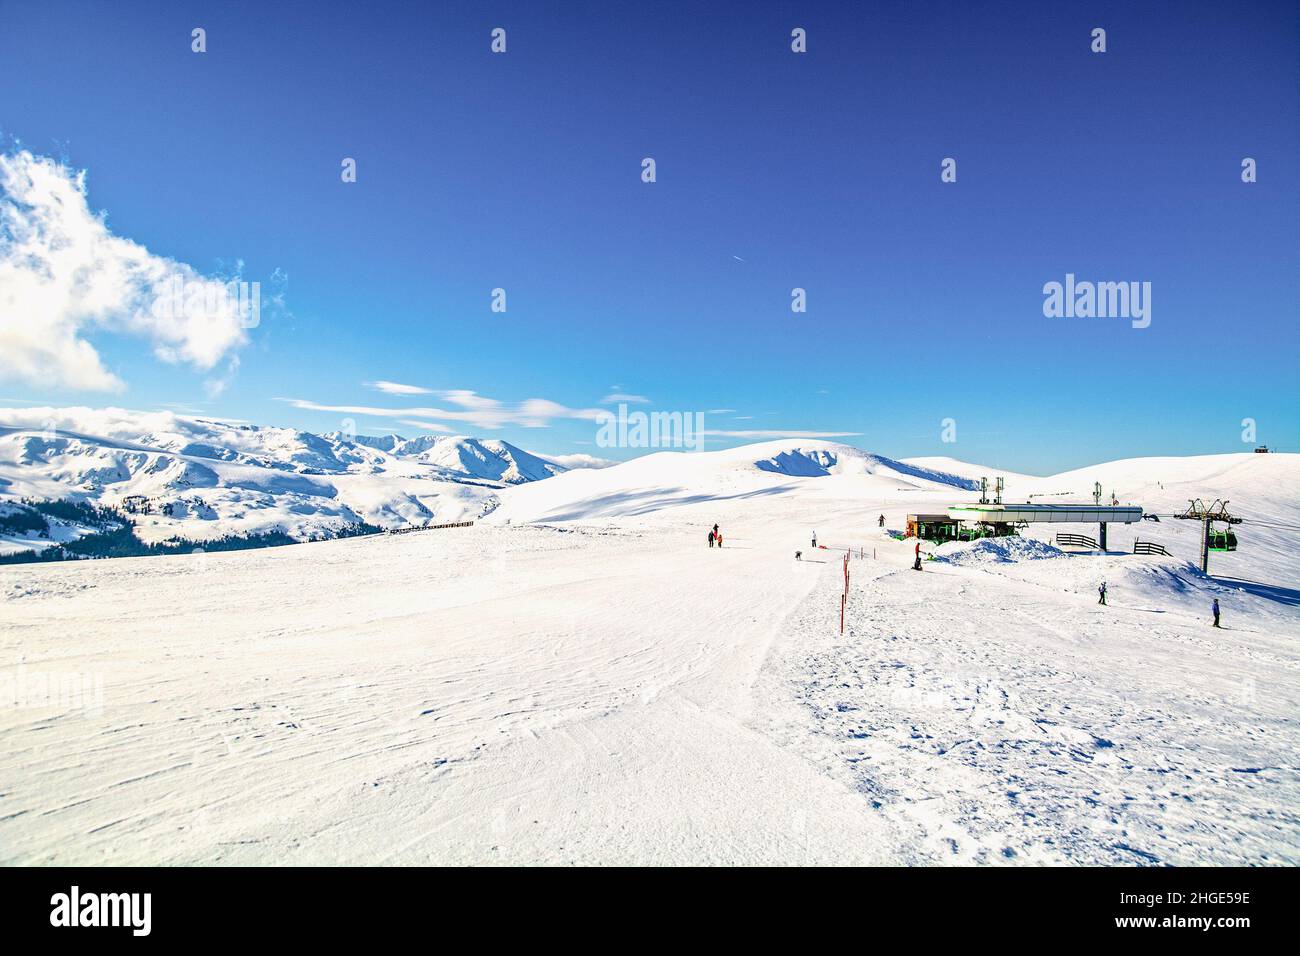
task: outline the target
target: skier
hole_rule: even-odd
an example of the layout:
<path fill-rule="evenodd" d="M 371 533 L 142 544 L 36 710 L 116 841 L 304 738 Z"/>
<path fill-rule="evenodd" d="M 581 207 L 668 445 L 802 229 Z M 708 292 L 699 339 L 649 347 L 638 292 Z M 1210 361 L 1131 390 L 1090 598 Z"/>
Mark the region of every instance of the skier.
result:
<path fill-rule="evenodd" d="M 1107 605 L 1107 590 L 1106 583 L 1102 582 L 1099 588 L 1099 604 L 1103 605 Z"/>
<path fill-rule="evenodd" d="M 723 537 L 720 531 L 716 535 L 716 539 L 717 547 L 721 548 L 723 541 Z"/>
<path fill-rule="evenodd" d="M 1212 606 L 1213 622 L 1213 627 L 1218 628 L 1220 627 L 1220 607 L 1216 596 L 1213 600 Z"/>
<path fill-rule="evenodd" d="M 885 521 L 885 515 L 881 514 L 878 520 L 878 527 L 883 528 Z"/>
<path fill-rule="evenodd" d="M 797 550 L 795 553 L 795 557 L 797 561 L 801 561 L 801 551 Z"/>
<path fill-rule="evenodd" d="M 817 546 L 816 531 L 815 533 L 815 530 L 812 532 L 811 545 L 814 550 Z"/>
<path fill-rule="evenodd" d="M 711 529 L 708 534 L 708 544 L 711 549 L 714 545 L 715 537 L 715 532 Z"/>

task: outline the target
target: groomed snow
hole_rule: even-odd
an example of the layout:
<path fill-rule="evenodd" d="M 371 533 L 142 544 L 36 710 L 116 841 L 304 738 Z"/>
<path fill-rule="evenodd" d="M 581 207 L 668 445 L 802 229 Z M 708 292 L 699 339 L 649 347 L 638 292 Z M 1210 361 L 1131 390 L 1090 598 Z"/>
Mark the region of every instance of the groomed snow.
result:
<path fill-rule="evenodd" d="M 0 710 L 0 863 L 847 863 L 1298 864 L 1300 566 L 1294 533 L 1242 524 L 1240 551 L 1214 557 L 1209 580 L 1194 567 L 1195 527 L 1172 519 L 1112 531 L 1112 547 L 1127 549 L 1134 533 L 1166 543 L 1176 557 L 1051 553 L 1020 542 L 989 562 L 931 561 L 911 572 L 911 544 L 888 537 L 910 513 L 972 498 L 936 464 L 895 462 L 823 443 L 787 442 L 714 454 L 665 455 L 497 490 L 502 505 L 476 527 L 316 543 L 272 550 L 0 568 L 0 651 L 14 705 Z M 1296 455 L 1240 455 L 1099 466 L 1120 496 L 1163 511 L 1190 497 L 1230 497 L 1242 514 L 1298 525 Z M 838 633 L 844 547 L 854 549 L 845 636 Z M 1224 629 L 1209 628 L 1209 600 L 1224 605 Z M 705 531 L 719 522 L 725 547 L 708 549 Z M 1096 605 L 1098 581 L 1108 581 L 1111 607 Z M 1060 476 L 1024 481 L 1053 492 Z"/>

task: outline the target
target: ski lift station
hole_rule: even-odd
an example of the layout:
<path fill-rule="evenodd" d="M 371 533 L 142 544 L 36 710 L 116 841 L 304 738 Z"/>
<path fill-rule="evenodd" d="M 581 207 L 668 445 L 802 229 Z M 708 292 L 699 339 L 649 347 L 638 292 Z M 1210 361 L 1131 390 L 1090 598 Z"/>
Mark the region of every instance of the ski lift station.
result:
<path fill-rule="evenodd" d="M 1001 501 L 1003 482 L 999 477 L 994 501 L 988 501 L 986 483 L 981 482 L 984 491 L 979 502 L 952 506 L 943 514 L 908 515 L 908 535 L 935 541 L 962 540 L 1015 534 L 1017 528 L 1033 523 L 1097 524 L 1099 528 L 1098 543 L 1101 551 L 1106 551 L 1107 527 L 1110 523 L 1132 524 L 1142 520 L 1143 508 L 1138 505 L 1100 505 L 1100 485 L 1094 495 L 1094 503 L 1059 503 L 1055 504 L 1005 503 Z"/>
<path fill-rule="evenodd" d="M 1109 506 L 1077 504 L 991 504 L 960 506 L 947 509 L 949 518 L 960 521 L 991 526 L 994 534 L 1010 534 L 1015 527 L 1030 523 L 1053 522 L 1099 525 L 1098 545 L 1103 552 L 1107 547 L 1107 524 L 1112 523 L 1132 524 L 1142 520 L 1143 509 L 1139 506 Z"/>

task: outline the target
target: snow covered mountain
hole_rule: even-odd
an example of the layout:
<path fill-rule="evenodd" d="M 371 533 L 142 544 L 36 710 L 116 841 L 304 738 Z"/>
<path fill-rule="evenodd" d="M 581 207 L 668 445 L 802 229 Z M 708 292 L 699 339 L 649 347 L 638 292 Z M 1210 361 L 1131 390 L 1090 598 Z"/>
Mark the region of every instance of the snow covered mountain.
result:
<path fill-rule="evenodd" d="M 600 519 L 642 514 L 707 501 L 723 501 L 747 496 L 796 494 L 814 497 L 846 492 L 865 498 L 903 492 L 940 492 L 960 498 L 979 486 L 977 481 L 941 470 L 898 461 L 851 446 L 823 440 L 787 439 L 752 444 L 713 452 L 659 452 L 600 470 L 574 470 L 542 485 L 514 488 L 492 520 L 545 521 Z"/>
<path fill-rule="evenodd" d="M 522 450 L 504 441 L 463 437 L 423 436 L 413 439 L 405 439 L 397 435 L 388 435 L 380 437 L 348 436 L 338 432 L 330 432 L 321 437 L 331 441 L 356 443 L 382 451 L 391 456 L 426 463 L 449 474 L 512 484 L 517 484 L 544 479 L 568 470 L 566 466 Z"/>
<path fill-rule="evenodd" d="M 226 535 L 282 531 L 298 539 L 327 534 L 364 522 L 390 528 L 480 517 L 497 506 L 497 493 L 509 485 L 541 480 L 566 471 L 565 467 L 498 440 L 440 436 L 409 439 L 328 434 L 116 409 L 0 409 L 0 500 L 61 499 L 140 509 L 139 532 L 142 540 L 159 540 L 176 535 L 203 541 Z M 51 543 L 8 534 L 0 547 L 9 551 Z"/>
<path fill-rule="evenodd" d="M 1137 539 L 1163 544 L 1185 561 L 1198 557 L 1200 524 L 1168 517 L 1185 510 L 1191 498 L 1229 500 L 1232 513 L 1246 520 L 1236 531 L 1250 546 L 1215 558 L 1217 572 L 1257 580 L 1300 580 L 1300 553 L 1295 546 L 1297 515 L 1294 489 L 1300 485 L 1300 455 L 1243 453 L 1174 457 L 1146 457 L 1108 462 L 1040 478 L 946 458 L 896 460 L 832 442 L 787 439 L 712 452 L 661 452 L 604 469 L 574 471 L 545 482 L 512 488 L 487 522 L 563 522 L 619 524 L 636 517 L 640 526 L 727 523 L 736 515 L 750 515 L 754 502 L 771 512 L 793 507 L 808 515 L 809 531 L 823 524 L 831 510 L 862 529 L 874 528 L 877 514 L 886 514 L 895 529 L 903 527 L 907 513 L 943 511 L 949 505 L 978 499 L 979 478 L 1005 478 L 1004 501 L 1091 502 L 1095 483 L 1125 504 L 1140 504 L 1146 512 L 1164 519 L 1110 527 L 1111 547 L 1129 551 Z M 1095 535 L 1095 525 L 1032 525 L 1023 535 L 1049 542 L 1059 531 Z"/>
<path fill-rule="evenodd" d="M 829 475 L 875 475 L 908 483 L 917 482 L 955 487 L 970 490 L 978 487 L 978 483 L 949 470 L 895 460 L 850 446 L 825 441 L 779 442 L 752 445 L 722 453 L 726 462 L 745 461 L 754 456 L 753 466 L 759 470 L 790 477 L 817 477 Z"/>
<path fill-rule="evenodd" d="M 1253 542 L 1289 563 L 1293 487 L 1300 476 L 1300 456 L 1241 454 L 1132 459 L 1096 465 L 1048 477 L 1033 477 L 945 458 L 894 459 L 826 440 L 784 439 L 711 452 L 657 452 L 609 467 L 573 467 L 524 451 L 504 441 L 468 437 L 328 434 L 116 409 L 0 409 L 0 502 L 59 499 L 133 509 L 137 535 L 147 544 L 179 537 L 204 542 L 230 535 L 282 533 L 299 540 L 334 535 L 363 523 L 393 528 L 486 518 L 493 522 L 608 521 L 700 505 L 711 511 L 750 499 L 800 498 L 815 509 L 817 500 L 850 499 L 881 511 L 889 500 L 905 502 L 908 511 L 941 509 L 950 503 L 971 500 L 980 478 L 1006 477 L 1006 500 L 1089 501 L 1095 483 L 1152 513 L 1171 515 L 1192 497 L 1232 499 L 1234 511 L 1255 523 L 1247 529 Z M 10 507 L 0 523 L 0 553 L 47 547 L 88 532 L 77 523 L 51 524 L 45 537 L 24 527 Z M 1179 544 L 1197 529 L 1166 521 L 1157 540 Z"/>

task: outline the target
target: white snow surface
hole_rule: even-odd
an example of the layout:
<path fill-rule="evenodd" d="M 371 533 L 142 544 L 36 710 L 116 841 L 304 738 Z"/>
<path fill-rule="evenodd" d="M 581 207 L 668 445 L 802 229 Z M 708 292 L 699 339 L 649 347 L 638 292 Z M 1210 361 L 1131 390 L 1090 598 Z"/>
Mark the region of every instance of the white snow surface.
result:
<path fill-rule="evenodd" d="M 1300 556 L 1295 533 L 1262 524 L 1300 526 L 1300 456 L 1250 454 L 1116 462 L 1049 478 L 1018 477 L 1016 495 L 1070 490 L 1086 501 L 1094 480 L 1162 515 L 1193 497 L 1228 497 L 1243 516 L 1238 552 L 1213 555 L 1210 578 L 1194 567 L 1197 528 L 1178 519 L 1111 529 L 1112 554 L 1055 553 L 1025 542 L 1003 545 L 993 560 L 933 561 L 910 571 L 912 543 L 889 538 L 911 512 L 972 500 L 970 467 L 895 461 L 827 442 L 785 441 L 714 453 L 660 453 L 624 464 L 493 489 L 501 504 L 476 526 L 236 552 L 0 568 L 0 808 L 0 863 L 952 864 L 1300 864 Z M 1175 558 L 1130 555 L 1134 534 L 1167 545 Z M 839 630 L 845 549 L 852 549 L 844 635 Z M 1223 629 L 1208 626 L 1211 598 L 1223 605 Z M 717 521 L 725 547 L 709 549 L 704 536 Z M 1108 582 L 1109 608 L 1095 601 L 1099 581 Z M 979 556 L 981 544 L 948 549 Z"/>

